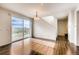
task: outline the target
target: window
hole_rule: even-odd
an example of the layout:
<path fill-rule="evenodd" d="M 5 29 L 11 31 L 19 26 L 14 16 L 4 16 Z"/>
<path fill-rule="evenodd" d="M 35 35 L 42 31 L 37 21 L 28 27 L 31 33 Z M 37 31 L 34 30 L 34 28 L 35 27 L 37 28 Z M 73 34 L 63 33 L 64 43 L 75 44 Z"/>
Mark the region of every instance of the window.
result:
<path fill-rule="evenodd" d="M 22 39 L 29 37 L 31 37 L 31 21 L 29 19 L 25 19 L 25 20 L 20 18 L 14 17 L 12 17 L 12 41 L 14 41 Z"/>
<path fill-rule="evenodd" d="M 24 20 L 24 38 L 31 37 L 31 21 L 27 20 Z"/>

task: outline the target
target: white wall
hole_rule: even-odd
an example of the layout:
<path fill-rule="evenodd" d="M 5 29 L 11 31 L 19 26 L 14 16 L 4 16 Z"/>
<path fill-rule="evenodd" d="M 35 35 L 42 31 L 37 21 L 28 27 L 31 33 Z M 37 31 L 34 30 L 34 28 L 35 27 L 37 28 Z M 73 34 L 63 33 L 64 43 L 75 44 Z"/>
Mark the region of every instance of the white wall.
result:
<path fill-rule="evenodd" d="M 44 20 L 45 19 L 41 19 L 39 20 L 34 20 L 34 36 L 39 38 L 43 38 L 52 40 L 56 40 L 57 34 L 57 19 L 52 20 L 52 22 L 55 22 L 51 24 L 48 24 L 50 23 Z M 51 18 L 50 17 L 50 19 L 51 19 Z"/>
<path fill-rule="evenodd" d="M 77 14 L 77 46 L 79 46 L 79 11 L 75 14 Z"/>
<path fill-rule="evenodd" d="M 5 45 L 11 43 L 11 17 L 14 16 L 20 17 L 26 19 L 24 18 L 25 16 L 19 14 L 5 9 L 1 8 L 0 9 L 0 46 Z"/>
<path fill-rule="evenodd" d="M 8 15 L 8 12 L 0 8 L 0 46 L 10 43 L 11 41 L 10 28 L 10 23 L 11 19 L 10 21 L 10 15 Z"/>
<path fill-rule="evenodd" d="M 76 45 L 77 45 L 76 42 L 76 22 L 75 15 L 75 11 L 73 10 L 69 12 L 68 19 L 68 33 L 69 41 L 75 44 Z"/>
<path fill-rule="evenodd" d="M 68 23 L 67 19 L 62 19 L 64 20 L 59 19 L 61 20 L 58 20 L 58 35 L 64 36 L 64 35 L 68 33 L 68 30 L 67 32 L 68 28 Z"/>

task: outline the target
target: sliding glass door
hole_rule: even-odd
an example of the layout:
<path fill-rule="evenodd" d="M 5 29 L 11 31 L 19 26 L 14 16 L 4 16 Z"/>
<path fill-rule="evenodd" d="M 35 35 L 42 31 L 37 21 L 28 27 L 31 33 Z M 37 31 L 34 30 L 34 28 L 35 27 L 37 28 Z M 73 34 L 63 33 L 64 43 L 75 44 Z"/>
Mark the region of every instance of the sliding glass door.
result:
<path fill-rule="evenodd" d="M 14 17 L 12 17 L 12 41 L 16 41 L 22 39 L 29 37 L 31 37 L 31 21 L 29 19 L 25 19 L 25 20 L 20 18 Z"/>
<path fill-rule="evenodd" d="M 31 37 L 31 21 L 27 20 L 24 20 L 24 38 Z"/>

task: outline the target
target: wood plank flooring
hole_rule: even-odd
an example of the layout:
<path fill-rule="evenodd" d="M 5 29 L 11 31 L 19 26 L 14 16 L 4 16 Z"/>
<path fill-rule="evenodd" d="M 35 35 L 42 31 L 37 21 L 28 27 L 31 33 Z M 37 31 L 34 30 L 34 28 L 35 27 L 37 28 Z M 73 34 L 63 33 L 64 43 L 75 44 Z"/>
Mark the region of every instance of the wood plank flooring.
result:
<path fill-rule="evenodd" d="M 35 38 L 28 38 L 29 39 L 22 40 L 14 43 L 13 43 L 6 46 L 0 47 L 0 55 L 53 55 L 54 54 L 54 49 L 56 47 L 55 44 L 56 42 L 53 42 L 53 41 L 45 41 L 45 40 L 35 39 Z M 70 49 L 68 51 L 65 52 L 68 52 L 68 54 L 72 55 L 72 54 L 76 54 L 75 51 L 71 49 L 74 49 L 74 47 L 69 47 Z M 72 46 L 72 45 L 71 46 Z M 74 52 L 73 51 L 74 51 Z M 73 52 L 73 53 L 72 53 Z"/>

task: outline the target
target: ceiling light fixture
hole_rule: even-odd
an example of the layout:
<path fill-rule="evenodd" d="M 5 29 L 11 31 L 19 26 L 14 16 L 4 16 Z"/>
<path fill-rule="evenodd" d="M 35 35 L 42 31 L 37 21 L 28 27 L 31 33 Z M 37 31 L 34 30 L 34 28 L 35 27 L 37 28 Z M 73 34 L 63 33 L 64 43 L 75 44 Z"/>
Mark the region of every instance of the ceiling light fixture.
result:
<path fill-rule="evenodd" d="M 34 20 L 39 20 L 41 18 L 37 16 L 39 15 L 38 14 L 36 10 L 36 16 L 35 14 Z"/>

